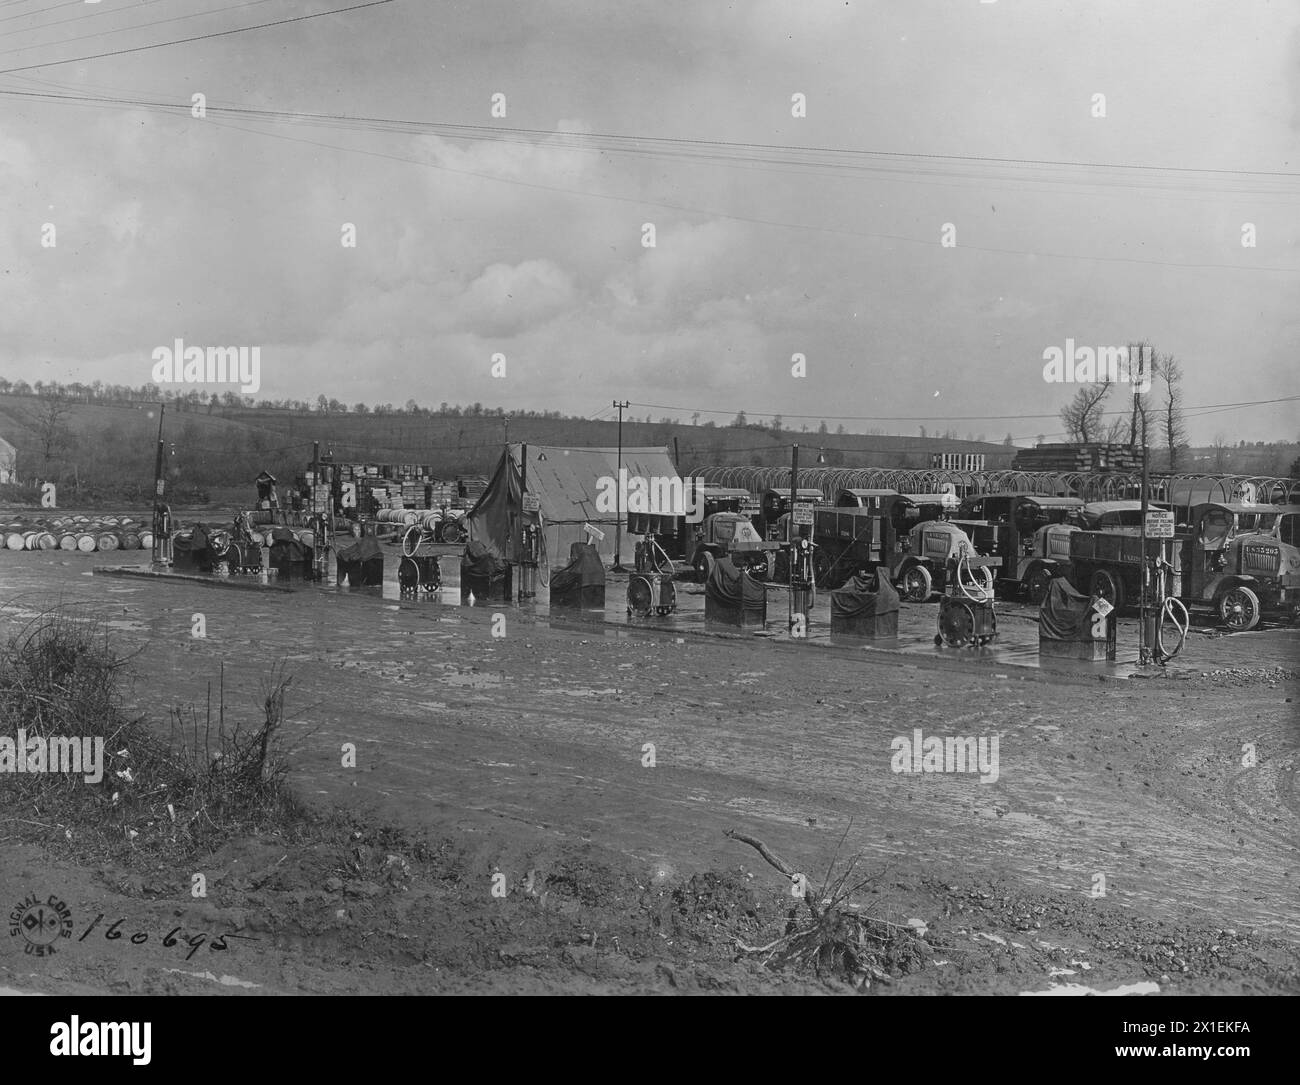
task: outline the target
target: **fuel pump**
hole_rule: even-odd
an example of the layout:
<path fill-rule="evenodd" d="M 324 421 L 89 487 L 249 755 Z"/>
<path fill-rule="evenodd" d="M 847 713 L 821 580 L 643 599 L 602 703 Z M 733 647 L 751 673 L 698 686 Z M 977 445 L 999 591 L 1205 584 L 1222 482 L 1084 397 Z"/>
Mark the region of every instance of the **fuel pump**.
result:
<path fill-rule="evenodd" d="M 328 577 L 329 552 L 333 544 L 333 514 L 321 512 L 312 516 L 309 523 L 314 537 L 313 554 L 313 580 L 326 581 Z"/>
<path fill-rule="evenodd" d="M 656 534 L 647 532 L 636 546 L 636 570 L 630 578 L 627 593 L 627 614 L 647 618 L 652 611 L 663 617 L 676 610 L 676 595 L 673 581 L 676 570 L 675 564 L 659 542 Z"/>
<path fill-rule="evenodd" d="M 808 536 L 806 525 L 799 525 L 799 534 L 789 543 L 789 595 L 790 607 L 789 628 L 791 637 L 806 637 L 808 621 L 815 597 L 814 553 L 816 546 Z M 796 527 L 791 523 L 792 530 Z"/>
<path fill-rule="evenodd" d="M 1158 665 L 1163 666 L 1180 652 L 1186 640 L 1190 622 L 1189 612 L 1177 594 L 1168 594 L 1166 575 L 1176 573 L 1175 567 L 1164 555 L 1165 544 L 1161 542 L 1161 553 L 1152 559 L 1152 581 L 1154 589 L 1154 615 L 1152 636 L 1149 642 L 1152 647 L 1152 659 Z M 1178 633 L 1178 642 L 1171 650 L 1166 648 L 1164 642 L 1164 627 L 1166 620 L 1171 621 Z"/>
<path fill-rule="evenodd" d="M 160 502 L 155 504 L 152 525 L 153 546 L 152 551 L 152 561 L 155 566 L 170 567 L 173 563 L 172 519 L 169 505 Z"/>
<path fill-rule="evenodd" d="M 525 522 L 522 527 L 520 549 L 520 576 L 518 597 L 520 601 L 535 599 L 537 579 L 542 546 L 541 531 L 539 524 Z"/>

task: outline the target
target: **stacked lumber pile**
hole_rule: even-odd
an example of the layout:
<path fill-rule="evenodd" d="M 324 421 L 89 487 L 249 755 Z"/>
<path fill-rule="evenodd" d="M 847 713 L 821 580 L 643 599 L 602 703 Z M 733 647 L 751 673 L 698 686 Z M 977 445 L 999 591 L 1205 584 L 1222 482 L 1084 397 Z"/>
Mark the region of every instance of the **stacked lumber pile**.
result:
<path fill-rule="evenodd" d="M 1104 471 L 1131 472 L 1141 470 L 1141 449 L 1125 444 L 1042 444 L 1030 449 L 1023 449 L 1018 452 L 1012 464 L 1012 470 L 1066 473 Z"/>

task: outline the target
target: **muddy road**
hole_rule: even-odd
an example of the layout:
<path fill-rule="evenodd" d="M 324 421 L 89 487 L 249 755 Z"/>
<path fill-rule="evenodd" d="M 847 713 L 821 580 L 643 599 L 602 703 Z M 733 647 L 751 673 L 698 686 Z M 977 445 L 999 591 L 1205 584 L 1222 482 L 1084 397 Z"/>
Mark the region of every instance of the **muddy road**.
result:
<path fill-rule="evenodd" d="M 519 879 L 550 855 L 593 846 L 648 885 L 745 865 L 769 886 L 781 879 L 752 852 L 722 835 L 730 827 L 761 838 L 819 882 L 836 855 L 859 853 L 912 886 L 927 878 L 965 888 L 985 883 L 1149 923 L 1251 930 L 1285 944 L 1300 943 L 1300 806 L 1297 793 L 1297 630 L 1274 628 L 1228 637 L 1196 632 L 1168 671 L 1144 677 L 1131 666 L 1037 665 L 1033 611 L 1001 606 L 1002 650 L 956 652 L 932 647 L 936 605 L 904 605 L 899 642 L 883 650 L 792 641 L 783 633 L 784 593 L 769 604 L 769 636 L 701 636 L 699 589 L 679 584 L 683 612 L 659 631 L 629 627 L 622 612 L 623 581 L 610 577 L 608 623 L 550 622 L 543 608 L 461 608 L 453 582 L 438 600 L 399 601 L 391 585 L 381 595 L 325 589 L 261 592 L 88 575 L 92 563 L 55 554 L 0 555 L 0 632 L 7 634 L 42 608 L 59 603 L 107 620 L 135 656 L 134 701 L 160 720 L 171 704 L 204 705 L 224 681 L 226 708 L 253 717 L 273 664 L 293 675 L 288 733 L 295 789 L 311 801 L 342 805 L 376 821 L 472 840 L 481 871 Z M 996 772 L 898 772 L 897 740 L 911 741 L 920 736 L 996 741 Z M 1136 623 L 1126 618 L 1120 628 L 1121 659 L 1136 656 Z M 357 747 L 357 768 L 343 768 L 340 752 L 346 742 Z M 1129 967 L 1112 970 L 1114 983 L 1142 979 Z M 1047 972 L 1012 985 L 1046 987 Z M 1201 990 L 1237 989 L 1208 979 Z"/>

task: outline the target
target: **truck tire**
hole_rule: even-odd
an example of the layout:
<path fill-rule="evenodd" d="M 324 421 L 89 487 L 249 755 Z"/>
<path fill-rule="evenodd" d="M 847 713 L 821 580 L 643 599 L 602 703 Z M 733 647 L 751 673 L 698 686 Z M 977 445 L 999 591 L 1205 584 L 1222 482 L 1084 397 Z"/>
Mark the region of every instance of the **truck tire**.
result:
<path fill-rule="evenodd" d="M 1254 629 L 1260 622 L 1260 603 L 1257 595 L 1252 589 L 1240 585 L 1229 588 L 1216 598 L 1216 611 L 1221 623 L 1234 631 L 1248 631 Z"/>
<path fill-rule="evenodd" d="M 925 602 L 929 599 L 933 589 L 933 582 L 929 571 L 924 565 L 914 565 L 905 570 L 900 579 L 899 586 L 899 594 L 905 600 L 911 602 Z"/>
<path fill-rule="evenodd" d="M 1094 597 L 1104 598 L 1113 605 L 1116 610 L 1120 609 L 1124 604 L 1124 589 L 1122 579 L 1105 568 L 1094 570 L 1090 582 L 1090 594 Z"/>
<path fill-rule="evenodd" d="M 1032 571 L 1026 581 L 1026 595 L 1029 602 L 1038 607 L 1047 596 L 1053 576 L 1048 568 L 1040 566 Z"/>
<path fill-rule="evenodd" d="M 702 584 L 707 582 L 715 564 L 715 556 L 707 550 L 702 550 L 695 556 L 694 566 L 698 582 Z"/>

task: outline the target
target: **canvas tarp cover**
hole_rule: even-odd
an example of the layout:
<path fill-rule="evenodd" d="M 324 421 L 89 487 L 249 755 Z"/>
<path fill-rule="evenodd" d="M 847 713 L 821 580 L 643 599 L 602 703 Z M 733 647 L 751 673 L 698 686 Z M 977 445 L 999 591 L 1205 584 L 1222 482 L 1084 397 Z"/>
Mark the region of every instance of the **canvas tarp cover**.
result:
<path fill-rule="evenodd" d="M 274 565 L 280 565 L 299 562 L 309 559 L 311 555 L 311 549 L 306 546 L 288 529 L 280 528 L 272 532 L 272 540 L 270 550 L 270 562 Z"/>
<path fill-rule="evenodd" d="M 370 586 L 383 585 L 384 552 L 375 537 L 368 536 L 359 539 L 352 544 L 338 550 L 336 556 L 338 578 L 340 582 L 345 580 L 352 586 Z"/>
<path fill-rule="evenodd" d="M 485 544 L 477 540 L 471 540 L 466 546 L 462 556 L 461 565 L 462 575 L 481 579 L 485 579 L 503 572 L 507 564 Z"/>
<path fill-rule="evenodd" d="M 538 498 L 548 563 L 569 552 L 572 542 L 588 542 L 583 524 L 590 524 L 605 535 L 591 540 L 601 560 L 608 565 L 614 558 L 618 517 L 614 507 L 607 511 L 598 505 L 601 478 L 618 479 L 619 453 L 617 448 L 569 448 L 528 444 L 527 491 Z M 469 540 L 484 544 L 494 555 L 512 562 L 518 561 L 518 539 L 524 525 L 537 523 L 538 513 L 522 511 L 520 465 L 523 445 L 511 444 L 501 457 L 484 493 L 463 520 Z M 622 465 L 629 478 L 678 478 L 666 447 L 622 448 Z M 634 540 L 623 539 L 624 558 L 633 551 Z"/>
<path fill-rule="evenodd" d="M 606 581 L 605 569 L 595 548 L 588 544 L 576 542 L 571 545 L 569 564 L 552 572 L 550 584 L 550 600 L 552 606 L 585 607 L 603 607 Z"/>
<path fill-rule="evenodd" d="M 345 547 L 338 549 L 336 553 L 337 562 L 360 563 L 376 560 L 383 560 L 383 551 L 377 539 L 372 536 L 366 536 Z"/>
<path fill-rule="evenodd" d="M 765 615 L 766 601 L 764 585 L 736 567 L 730 557 L 724 556 L 716 561 L 705 587 L 706 600 L 722 610 L 740 612 L 757 617 Z"/>
<path fill-rule="evenodd" d="M 831 603 L 832 615 L 850 619 L 865 618 L 900 611 L 900 602 L 898 594 L 886 575 L 879 576 L 879 589 L 876 588 L 876 578 L 856 575 L 841 588 L 831 593 Z"/>
<path fill-rule="evenodd" d="M 1055 641 L 1075 641 L 1092 639 L 1088 615 L 1091 609 L 1089 596 L 1079 593 L 1061 576 L 1052 580 L 1049 590 L 1042 602 L 1039 616 L 1040 638 Z"/>

